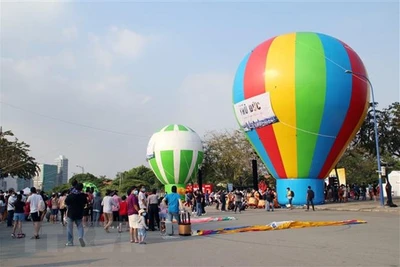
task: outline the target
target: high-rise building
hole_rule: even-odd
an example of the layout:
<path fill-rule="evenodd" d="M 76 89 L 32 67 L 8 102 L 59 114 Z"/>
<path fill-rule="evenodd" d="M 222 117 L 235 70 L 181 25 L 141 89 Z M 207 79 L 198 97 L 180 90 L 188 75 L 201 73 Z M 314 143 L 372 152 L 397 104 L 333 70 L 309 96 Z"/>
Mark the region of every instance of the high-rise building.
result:
<path fill-rule="evenodd" d="M 68 182 L 68 160 L 65 156 L 61 155 L 59 157 L 55 159 L 55 161 L 58 167 L 58 185 L 64 184 Z"/>
<path fill-rule="evenodd" d="M 33 179 L 25 179 L 17 177 L 13 177 L 10 176 L 6 177 L 0 178 L 0 190 L 6 191 L 7 190 L 10 188 L 14 188 L 14 190 L 19 191 L 24 189 L 27 187 L 32 187 L 33 183 Z"/>
<path fill-rule="evenodd" d="M 39 174 L 33 178 L 33 183 L 34 187 L 43 191 L 48 192 L 58 185 L 59 185 L 58 180 L 58 166 L 56 165 L 44 164 L 39 164 L 40 170 Z"/>

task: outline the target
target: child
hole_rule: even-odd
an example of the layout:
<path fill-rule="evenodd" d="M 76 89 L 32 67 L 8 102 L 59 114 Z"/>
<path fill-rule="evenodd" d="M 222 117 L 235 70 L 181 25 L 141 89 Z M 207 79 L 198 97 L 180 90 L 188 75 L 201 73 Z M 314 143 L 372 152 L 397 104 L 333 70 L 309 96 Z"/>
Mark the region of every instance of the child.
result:
<path fill-rule="evenodd" d="M 146 212 L 146 211 L 142 209 L 140 210 L 139 211 L 139 218 L 137 223 L 138 225 L 138 232 L 139 244 L 146 244 L 145 240 L 146 236 L 146 231 L 148 228 L 146 224 L 146 218 L 145 220 Z"/>
<path fill-rule="evenodd" d="M 160 210 L 159 214 L 160 222 L 160 226 L 159 228 L 161 232 L 161 234 L 165 234 L 165 222 L 167 217 L 168 209 L 167 211 L 167 206 L 161 200 L 161 203 L 159 205 L 159 210 Z"/>
<path fill-rule="evenodd" d="M 127 206 L 126 197 L 125 195 L 120 199 L 122 200 L 119 204 L 120 207 L 119 212 L 119 216 L 120 220 L 118 228 L 118 232 L 121 233 L 122 231 L 122 223 L 124 222 L 126 226 L 127 230 L 125 231 L 129 231 L 128 223 L 128 219 Z"/>
<path fill-rule="evenodd" d="M 14 208 L 15 210 L 13 219 L 14 221 L 13 233 L 11 234 L 12 238 L 18 237 L 16 238 L 22 238 L 26 236 L 24 235 L 26 234 L 22 233 L 22 221 L 23 221 L 25 217 L 24 212 L 25 203 L 23 202 L 22 201 L 22 195 L 20 194 L 18 195 L 17 196 L 17 200 L 12 204 L 14 204 Z M 15 233 L 18 227 L 18 233 L 16 237 Z"/>

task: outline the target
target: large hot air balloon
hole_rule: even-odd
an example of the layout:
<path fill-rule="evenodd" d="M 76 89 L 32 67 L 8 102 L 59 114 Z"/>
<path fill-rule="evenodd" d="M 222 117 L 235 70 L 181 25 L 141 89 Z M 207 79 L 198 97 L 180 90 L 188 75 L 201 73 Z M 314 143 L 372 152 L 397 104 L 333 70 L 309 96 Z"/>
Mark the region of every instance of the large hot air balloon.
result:
<path fill-rule="evenodd" d="M 324 34 L 309 32 L 297 32 L 277 36 L 262 43 L 244 57 L 238 68 L 233 86 L 233 100 L 235 115 L 245 134 L 273 177 L 277 180 L 278 201 L 282 204 L 286 203 L 286 188 L 290 187 L 295 193 L 294 204 L 305 204 L 307 187 L 311 186 L 315 194 L 314 203 L 324 203 L 324 180 L 339 160 L 345 149 L 360 127 L 366 115 L 369 103 L 369 85 L 358 76 L 345 73 L 346 70 L 367 76 L 365 68 L 361 60 L 354 50 L 339 40 Z"/>
<path fill-rule="evenodd" d="M 147 150 L 147 158 L 151 168 L 160 182 L 165 185 L 165 191 L 170 193 L 173 185 L 177 186 L 178 192 L 183 196 L 185 192 L 185 186 L 188 181 L 192 179 L 195 179 L 200 165 L 203 161 L 203 147 L 202 142 L 198 134 L 188 127 L 181 125 L 172 124 L 166 126 L 152 136 L 149 142 Z"/>

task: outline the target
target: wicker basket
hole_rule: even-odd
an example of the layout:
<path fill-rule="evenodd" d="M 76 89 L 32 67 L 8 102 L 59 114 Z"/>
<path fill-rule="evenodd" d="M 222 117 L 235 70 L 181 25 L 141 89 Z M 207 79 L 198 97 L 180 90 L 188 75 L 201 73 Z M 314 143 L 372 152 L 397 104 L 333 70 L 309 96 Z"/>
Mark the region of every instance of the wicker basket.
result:
<path fill-rule="evenodd" d="M 178 228 L 179 234 L 179 235 L 184 236 L 191 236 L 191 223 L 188 223 L 184 224 L 179 224 Z"/>

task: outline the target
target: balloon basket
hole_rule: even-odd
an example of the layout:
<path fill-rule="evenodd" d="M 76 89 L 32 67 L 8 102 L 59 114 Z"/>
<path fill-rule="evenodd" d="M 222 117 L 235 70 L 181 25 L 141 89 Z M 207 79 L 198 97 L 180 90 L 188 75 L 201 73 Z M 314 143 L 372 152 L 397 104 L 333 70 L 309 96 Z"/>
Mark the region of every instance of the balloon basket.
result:
<path fill-rule="evenodd" d="M 178 225 L 178 231 L 180 236 L 191 236 L 191 223 L 182 223 Z"/>
<path fill-rule="evenodd" d="M 314 205 L 324 204 L 324 190 L 325 182 L 323 179 L 307 178 L 299 178 L 295 179 L 276 179 L 277 195 L 277 202 L 282 205 L 288 204 L 288 200 L 286 196 L 287 194 L 287 188 L 289 188 L 296 194 L 292 200 L 292 205 L 303 206 L 306 202 L 306 196 L 309 185 L 314 192 Z"/>

